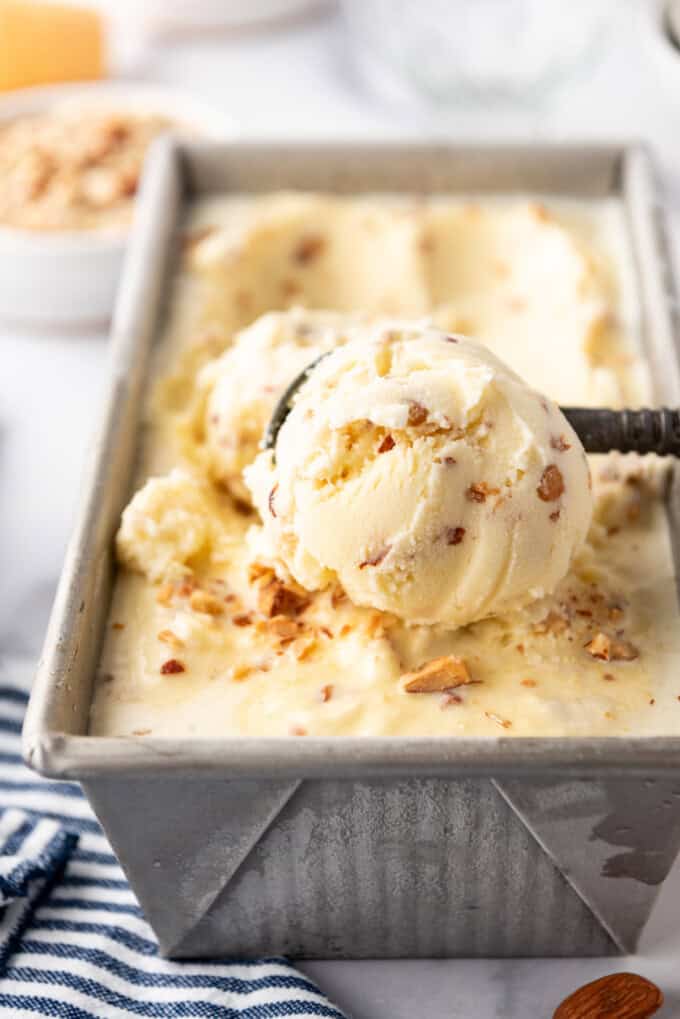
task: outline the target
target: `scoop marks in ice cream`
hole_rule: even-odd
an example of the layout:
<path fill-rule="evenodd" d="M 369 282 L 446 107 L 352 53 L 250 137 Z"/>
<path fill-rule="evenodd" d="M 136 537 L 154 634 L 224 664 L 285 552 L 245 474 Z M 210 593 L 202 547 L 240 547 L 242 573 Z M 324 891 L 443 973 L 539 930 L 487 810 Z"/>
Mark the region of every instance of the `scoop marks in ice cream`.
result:
<path fill-rule="evenodd" d="M 264 525 L 258 541 L 307 589 L 318 590 L 338 582 L 355 603 L 391 612 L 408 622 L 457 627 L 494 614 L 510 611 L 553 591 L 568 569 L 574 552 L 584 540 L 593 514 L 589 470 L 581 443 L 557 405 L 528 386 L 487 349 L 470 339 L 409 323 L 357 328 L 351 341 L 322 360 L 301 389 L 279 433 L 275 451 L 262 451 L 245 475 Z"/>

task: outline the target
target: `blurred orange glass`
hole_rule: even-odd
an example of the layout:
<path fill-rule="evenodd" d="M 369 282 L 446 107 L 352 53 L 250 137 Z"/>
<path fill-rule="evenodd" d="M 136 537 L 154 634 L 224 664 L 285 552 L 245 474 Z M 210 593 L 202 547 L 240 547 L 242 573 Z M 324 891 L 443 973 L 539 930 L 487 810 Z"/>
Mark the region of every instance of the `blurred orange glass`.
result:
<path fill-rule="evenodd" d="M 105 71 L 104 27 L 100 15 L 95 11 L 81 7 L 30 0 L 0 0 L 0 91 L 50 83 L 97 79 L 102 77 Z"/>

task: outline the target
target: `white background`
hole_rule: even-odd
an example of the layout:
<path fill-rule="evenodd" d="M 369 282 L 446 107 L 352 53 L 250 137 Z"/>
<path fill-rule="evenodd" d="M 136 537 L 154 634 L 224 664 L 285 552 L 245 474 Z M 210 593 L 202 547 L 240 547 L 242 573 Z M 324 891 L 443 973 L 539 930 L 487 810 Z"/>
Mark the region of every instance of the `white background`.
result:
<path fill-rule="evenodd" d="M 610 36 L 608 53 L 600 65 L 540 110 L 478 114 L 455 110 L 443 117 L 403 111 L 372 100 L 354 80 L 337 20 L 332 13 L 263 30 L 217 35 L 147 50 L 142 64 L 145 77 L 193 91 L 233 116 L 240 136 L 255 138 L 503 137 L 533 139 L 647 139 L 653 144 L 662 170 L 671 219 L 680 238 L 680 64 L 654 38 L 649 4 L 620 2 Z M 0 669 L 13 669 L 37 657 L 78 494 L 80 473 L 107 372 L 105 333 L 58 335 L 0 327 Z M 680 867 L 676 867 L 645 933 L 638 957 L 625 960 L 561 960 L 341 962 L 305 964 L 329 995 L 355 1019 L 408 1019 L 412 1016 L 523 1019 L 550 1016 L 557 1003 L 579 984 L 616 969 L 630 968 L 657 981 L 668 995 L 662 1017 L 680 1016 Z"/>

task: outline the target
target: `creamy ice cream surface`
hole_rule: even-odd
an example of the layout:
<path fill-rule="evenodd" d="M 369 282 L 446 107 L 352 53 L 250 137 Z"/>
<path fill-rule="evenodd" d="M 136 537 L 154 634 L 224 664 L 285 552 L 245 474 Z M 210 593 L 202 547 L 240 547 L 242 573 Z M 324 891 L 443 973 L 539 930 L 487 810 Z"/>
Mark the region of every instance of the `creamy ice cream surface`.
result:
<path fill-rule="evenodd" d="M 593 515 L 589 471 L 582 445 L 556 404 L 531 389 L 482 344 L 425 326 L 392 322 L 354 330 L 351 341 L 322 360 L 298 393 L 273 450 L 263 451 L 245 474 L 273 549 L 297 582 L 312 591 L 339 583 L 354 603 L 393 613 L 407 622 L 455 627 L 514 609 L 552 592 L 567 572 L 574 553 L 584 541 Z"/>
<path fill-rule="evenodd" d="M 581 449 L 555 405 L 639 406 L 654 402 L 640 345 L 636 280 L 623 211 L 616 200 L 536 203 L 531 198 L 296 194 L 219 197 L 196 204 L 183 228 L 183 260 L 171 287 L 169 314 L 155 351 L 140 440 L 134 496 L 123 515 L 117 541 L 119 568 L 92 706 L 91 733 L 144 737 L 495 737 L 660 735 L 680 732 L 679 635 L 675 578 L 663 502 L 665 467 L 653 458 L 591 457 L 593 517 Z M 277 397 L 303 366 L 326 350 L 334 350 L 319 366 L 280 437 L 275 467 L 263 456 L 249 472 L 259 508 L 254 510 L 241 473 L 257 456 L 260 435 Z M 408 340 L 408 319 L 420 338 Z M 547 395 L 546 409 L 530 387 Z"/>

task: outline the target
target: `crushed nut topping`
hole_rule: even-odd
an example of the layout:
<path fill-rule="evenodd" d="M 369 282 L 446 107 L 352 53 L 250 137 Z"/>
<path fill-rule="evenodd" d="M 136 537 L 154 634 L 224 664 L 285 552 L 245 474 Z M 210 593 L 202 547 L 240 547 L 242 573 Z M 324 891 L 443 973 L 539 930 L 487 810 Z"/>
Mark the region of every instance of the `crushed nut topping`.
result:
<path fill-rule="evenodd" d="M 553 610 L 551 610 L 544 618 L 532 627 L 533 632 L 537 634 L 543 634 L 550 633 L 554 635 L 558 635 L 562 633 L 567 629 L 569 624 L 566 618 Z"/>
<path fill-rule="evenodd" d="M 287 643 L 293 640 L 299 634 L 299 624 L 294 620 L 284 615 L 277 615 L 266 621 L 266 629 L 282 643 Z"/>
<path fill-rule="evenodd" d="M 391 547 L 390 545 L 386 545 L 368 557 L 359 564 L 359 569 L 363 569 L 369 566 L 377 566 L 385 559 L 389 552 Z"/>
<path fill-rule="evenodd" d="M 292 652 L 297 661 L 301 661 L 311 656 L 318 647 L 318 640 L 312 635 L 304 635 L 294 640 L 290 646 Z"/>
<path fill-rule="evenodd" d="M 393 437 L 388 433 L 383 439 L 378 448 L 378 454 L 386 453 L 395 447 L 395 441 Z"/>
<path fill-rule="evenodd" d="M 162 675 L 167 675 L 183 673 L 185 670 L 185 665 L 180 661 L 176 659 L 169 659 L 161 665 L 160 671 Z"/>
<path fill-rule="evenodd" d="M 550 464 L 544 469 L 537 489 L 537 493 L 540 499 L 547 502 L 556 501 L 564 492 L 565 488 L 562 473 L 556 465 Z"/>
<path fill-rule="evenodd" d="M 268 506 L 270 514 L 274 517 L 278 516 L 274 507 L 274 501 L 276 493 L 278 489 L 278 483 L 272 487 L 269 493 L 268 500 Z"/>
<path fill-rule="evenodd" d="M 529 678 L 525 678 L 520 681 L 520 684 L 528 688 L 532 688 L 537 686 L 537 682 L 533 679 Z"/>
<path fill-rule="evenodd" d="M 402 688 L 408 693 L 420 693 L 443 692 L 461 686 L 473 683 L 465 662 L 462 658 L 452 655 L 436 657 L 415 670 L 401 675 Z"/>
<path fill-rule="evenodd" d="M 121 630 L 125 629 L 125 624 L 121 622 L 114 622 L 110 625 L 112 625 L 112 629 L 117 630 Z"/>
<path fill-rule="evenodd" d="M 300 589 L 287 584 L 275 577 L 260 588 L 257 599 L 258 609 L 264 615 L 269 617 L 278 616 L 295 616 L 302 612 L 310 602 L 307 594 Z"/>
<path fill-rule="evenodd" d="M 323 251 L 326 246 L 326 240 L 319 234 L 310 233 L 302 237 L 295 248 L 293 254 L 294 261 L 301 265 L 307 265 L 316 259 Z"/>
<path fill-rule="evenodd" d="M 171 629 L 163 629 L 157 635 L 157 639 L 162 642 L 167 644 L 176 649 L 180 649 L 185 646 L 184 641 L 179 638 Z"/>
<path fill-rule="evenodd" d="M 407 423 L 410 426 L 418 426 L 423 424 L 428 418 L 428 410 L 422 405 L 416 401 L 411 401 L 409 405 Z"/>
<path fill-rule="evenodd" d="M 165 583 L 159 587 L 156 593 L 156 601 L 157 603 L 168 607 L 171 603 L 174 591 L 173 585 L 169 583 Z"/>
<path fill-rule="evenodd" d="M 322 686 L 319 693 L 319 698 L 321 702 L 325 703 L 329 701 L 332 697 L 333 691 L 333 685 L 327 684 Z"/>
<path fill-rule="evenodd" d="M 638 650 L 631 642 L 611 637 L 599 631 L 584 647 L 593 658 L 604 661 L 631 661 L 637 658 L 639 654 Z"/>
<path fill-rule="evenodd" d="M 240 627 L 245 627 L 251 625 L 253 621 L 253 617 L 251 613 L 240 613 L 233 616 L 231 621 L 235 626 Z"/>
<path fill-rule="evenodd" d="M 559 508 L 549 514 L 549 518 L 551 522 L 556 523 L 559 519 L 561 514 L 561 510 Z"/>
<path fill-rule="evenodd" d="M 497 714 L 493 712 L 485 711 L 485 715 L 488 719 L 492 721 L 501 727 L 508 730 L 512 725 L 512 721 L 503 718 Z"/>
<path fill-rule="evenodd" d="M 232 666 L 228 671 L 228 677 L 235 682 L 240 682 L 248 678 L 252 674 L 253 670 L 251 666 L 241 663 Z"/>
<path fill-rule="evenodd" d="M 551 437 L 550 442 L 551 448 L 557 451 L 562 452 L 568 451 L 571 447 L 571 444 L 566 441 L 563 435 Z"/>
<path fill-rule="evenodd" d="M 500 494 L 500 489 L 490 486 L 483 482 L 470 484 L 466 492 L 466 496 L 469 501 L 480 503 L 484 503 L 489 495 Z"/>
<path fill-rule="evenodd" d="M 254 561 L 249 564 L 248 571 L 248 580 L 251 584 L 259 582 L 268 582 L 275 577 L 275 570 L 270 566 L 258 561 Z"/>
<path fill-rule="evenodd" d="M 454 546 L 460 544 L 465 536 L 466 530 L 463 526 L 457 526 L 455 527 L 449 527 L 444 531 L 446 544 L 450 546 Z"/>
<path fill-rule="evenodd" d="M 224 611 L 225 605 L 219 598 L 205 591 L 195 590 L 190 596 L 189 602 L 190 606 L 193 611 L 215 616 L 222 614 Z"/>

